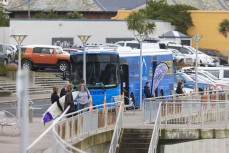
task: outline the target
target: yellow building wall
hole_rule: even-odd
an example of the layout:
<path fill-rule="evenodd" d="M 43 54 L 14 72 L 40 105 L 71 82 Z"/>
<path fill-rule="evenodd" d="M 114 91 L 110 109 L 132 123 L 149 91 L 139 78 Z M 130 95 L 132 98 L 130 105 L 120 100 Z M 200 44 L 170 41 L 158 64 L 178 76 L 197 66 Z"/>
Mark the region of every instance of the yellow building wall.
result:
<path fill-rule="evenodd" d="M 203 36 L 199 42 L 198 44 L 199 48 L 203 48 L 216 49 L 223 53 L 224 55 L 229 56 L 229 35 L 228 33 L 228 38 L 226 38 L 221 34 L 218 31 L 220 22 L 221 22 L 225 19 L 229 19 L 229 11 L 223 11 L 219 10 L 215 11 L 201 10 L 197 10 L 193 11 L 190 11 L 194 26 L 190 27 L 187 32 L 189 36 L 193 35 L 198 34 Z M 134 10 L 119 10 L 116 16 L 111 19 L 118 20 L 123 20 Z M 192 41 L 192 46 L 195 47 L 195 41 Z"/>
<path fill-rule="evenodd" d="M 220 22 L 221 22 L 225 19 L 229 19 L 229 11 L 207 11 L 200 10 L 196 11 L 190 11 L 194 26 L 189 28 L 187 32 L 188 32 L 189 35 L 192 35 L 199 34 L 203 36 L 199 42 L 198 44 L 199 48 L 207 48 L 220 50 L 220 52 L 221 52 L 227 56 L 229 56 L 229 37 L 227 38 L 226 38 L 221 34 L 218 31 Z M 195 41 L 193 41 L 193 46 L 195 46 Z"/>

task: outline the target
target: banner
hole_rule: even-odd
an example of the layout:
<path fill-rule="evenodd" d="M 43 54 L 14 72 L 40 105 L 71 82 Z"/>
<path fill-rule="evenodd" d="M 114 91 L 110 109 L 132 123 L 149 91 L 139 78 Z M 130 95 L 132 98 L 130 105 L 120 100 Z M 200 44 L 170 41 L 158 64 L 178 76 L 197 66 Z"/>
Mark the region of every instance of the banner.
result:
<path fill-rule="evenodd" d="M 152 82 L 153 84 L 152 89 L 151 93 L 152 91 L 152 95 L 154 95 L 154 93 L 159 84 L 163 78 L 164 76 L 167 72 L 169 68 L 167 64 L 165 63 L 159 63 L 156 67 L 155 69 L 153 78 Z"/>

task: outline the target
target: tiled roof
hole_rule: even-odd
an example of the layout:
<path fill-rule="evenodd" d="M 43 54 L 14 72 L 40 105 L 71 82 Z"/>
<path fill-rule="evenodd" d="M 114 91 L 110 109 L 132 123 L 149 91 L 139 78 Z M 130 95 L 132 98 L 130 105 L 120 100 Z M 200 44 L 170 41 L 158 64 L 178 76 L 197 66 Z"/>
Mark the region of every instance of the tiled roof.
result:
<path fill-rule="evenodd" d="M 103 9 L 101 9 L 99 5 L 98 5 L 92 0 L 30 0 L 30 4 L 31 2 L 30 9 L 32 11 L 48 11 L 52 10 L 57 11 L 103 11 Z M 11 0 L 7 8 L 8 11 L 27 11 L 28 9 L 28 2 L 29 0 Z"/>

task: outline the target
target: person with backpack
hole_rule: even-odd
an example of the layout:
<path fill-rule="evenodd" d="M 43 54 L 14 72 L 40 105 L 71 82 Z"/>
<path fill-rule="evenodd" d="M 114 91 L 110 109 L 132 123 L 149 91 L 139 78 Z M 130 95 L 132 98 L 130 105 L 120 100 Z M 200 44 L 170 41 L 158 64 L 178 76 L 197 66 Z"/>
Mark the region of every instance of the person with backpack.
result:
<path fill-rule="evenodd" d="M 85 85 L 83 84 L 81 84 L 79 88 L 79 91 L 77 97 L 77 101 L 79 106 L 79 110 L 83 109 L 84 108 L 89 107 L 90 99 L 91 96 L 89 91 L 87 89 Z"/>

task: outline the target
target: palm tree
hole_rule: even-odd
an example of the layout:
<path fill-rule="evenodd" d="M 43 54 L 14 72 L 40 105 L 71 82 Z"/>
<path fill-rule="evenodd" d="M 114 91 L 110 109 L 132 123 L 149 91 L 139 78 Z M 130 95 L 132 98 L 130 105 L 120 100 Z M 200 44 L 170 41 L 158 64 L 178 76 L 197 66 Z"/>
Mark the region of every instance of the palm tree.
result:
<path fill-rule="evenodd" d="M 222 34 L 226 39 L 229 31 L 229 20 L 228 19 L 224 19 L 219 25 L 219 33 Z"/>
<path fill-rule="evenodd" d="M 152 33 L 156 26 L 154 22 L 150 22 L 142 12 L 134 12 L 130 14 L 127 18 L 127 23 L 128 29 L 133 31 L 135 35 L 136 34 L 142 34 L 147 36 L 148 34 Z"/>

